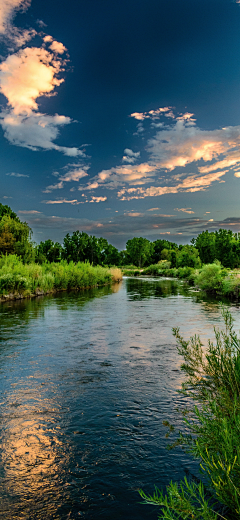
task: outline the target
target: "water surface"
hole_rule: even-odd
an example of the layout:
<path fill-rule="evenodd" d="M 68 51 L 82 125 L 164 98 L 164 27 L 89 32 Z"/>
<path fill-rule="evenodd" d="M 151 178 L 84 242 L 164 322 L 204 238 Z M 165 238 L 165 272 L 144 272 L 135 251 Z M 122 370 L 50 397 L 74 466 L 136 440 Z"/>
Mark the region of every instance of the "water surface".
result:
<path fill-rule="evenodd" d="M 213 337 L 213 327 L 222 325 L 219 301 L 205 300 L 197 293 L 186 288 L 184 284 L 173 280 L 139 279 L 128 278 L 120 285 L 82 292 L 60 293 L 56 295 L 0 305 L 0 392 L 1 412 L 0 433 L 2 446 L 0 465 L 1 501 L 1 519 L 10 520 L 121 519 L 141 520 L 157 518 L 157 510 L 140 504 L 137 488 L 152 492 L 154 484 L 160 487 L 183 477 L 187 469 L 197 474 L 197 465 L 179 448 L 168 453 L 167 448 L 166 430 L 162 424 L 165 419 L 181 427 L 176 407 L 182 404 L 182 397 L 177 394 L 183 378 L 180 368 L 181 360 L 176 351 L 176 343 L 171 331 L 171 327 L 180 326 L 185 338 L 196 333 L 200 334 L 204 342 Z M 231 309 L 236 320 L 236 329 L 240 328 L 238 308 L 232 304 Z"/>

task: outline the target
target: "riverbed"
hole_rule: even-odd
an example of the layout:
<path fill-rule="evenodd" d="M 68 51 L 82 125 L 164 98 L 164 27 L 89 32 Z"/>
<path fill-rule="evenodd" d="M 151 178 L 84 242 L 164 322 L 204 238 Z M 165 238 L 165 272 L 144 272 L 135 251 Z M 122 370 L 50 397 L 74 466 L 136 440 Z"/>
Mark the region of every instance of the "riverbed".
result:
<path fill-rule="evenodd" d="M 175 339 L 172 334 L 172 327 L 179 326 L 184 337 L 200 334 L 204 344 L 214 337 L 213 326 L 222 327 L 220 300 L 205 298 L 181 282 L 174 280 L 149 278 L 141 279 L 127 278 L 121 284 L 80 292 L 61 293 L 29 300 L 5 303 L 0 306 L 0 383 L 1 421 L 0 425 L 1 449 L 0 471 L 1 497 L 0 517 L 6 520 L 64 520 L 68 519 L 141 520 L 157 518 L 157 509 L 142 505 L 137 489 L 141 488 L 151 493 L 156 485 L 163 488 L 170 480 L 179 480 L 188 472 L 198 475 L 198 465 L 179 448 L 171 451 L 166 450 L 167 444 L 176 438 L 175 433 L 168 440 L 163 422 L 168 420 L 180 429 L 181 421 L 176 408 L 184 404 L 183 398 L 177 392 L 184 378 L 180 369 L 181 359 L 177 353 Z M 234 317 L 236 330 L 240 329 L 239 307 L 226 302 Z"/>

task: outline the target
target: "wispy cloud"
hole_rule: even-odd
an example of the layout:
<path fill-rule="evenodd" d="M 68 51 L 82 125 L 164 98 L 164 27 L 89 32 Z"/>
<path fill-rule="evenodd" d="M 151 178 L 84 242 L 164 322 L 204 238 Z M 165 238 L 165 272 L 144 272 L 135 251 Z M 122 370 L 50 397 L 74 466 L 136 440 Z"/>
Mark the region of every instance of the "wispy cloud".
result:
<path fill-rule="evenodd" d="M 12 173 L 8 173 L 6 174 L 7 176 L 16 177 L 28 177 L 30 176 L 26 174 L 22 174 L 13 172 Z"/>
<path fill-rule="evenodd" d="M 18 214 L 29 215 L 41 214 L 43 212 L 40 212 L 36 210 L 20 210 L 19 209 Z"/>
<path fill-rule="evenodd" d="M 146 189 L 142 188 L 143 187 L 123 189 L 118 192 L 118 197 L 120 197 L 120 200 L 125 200 L 142 199 L 146 197 L 152 197 L 164 195 L 169 193 L 188 192 L 204 191 L 208 187 L 215 181 L 219 180 L 220 177 L 226 173 L 225 171 L 223 172 L 219 172 L 213 173 L 200 177 L 193 175 L 189 176 L 180 183 L 173 186 L 152 186 Z"/>
<path fill-rule="evenodd" d="M 43 200 L 42 203 L 47 204 L 53 205 L 56 204 L 70 204 L 75 205 L 83 203 L 84 202 L 80 202 L 76 199 L 72 200 L 62 199 L 58 199 L 60 200 Z"/>
<path fill-rule="evenodd" d="M 86 176 L 88 176 L 87 171 L 89 168 L 89 166 L 77 165 L 72 165 L 70 170 L 65 174 L 59 176 L 59 182 L 53 185 L 49 185 L 44 191 L 43 189 L 43 193 L 51 193 L 53 189 L 54 190 L 57 189 L 61 189 L 64 187 L 64 183 L 69 182 L 73 182 L 71 181 L 77 182 L 82 178 Z M 60 175 L 57 173 L 55 173 L 55 177 L 56 176 Z"/>
<path fill-rule="evenodd" d="M 192 211 L 192 208 L 176 208 L 173 210 L 180 212 L 182 212 L 190 214 L 194 214 L 194 211 Z"/>
<path fill-rule="evenodd" d="M 95 189 L 103 187 L 111 190 L 122 187 L 118 194 L 121 200 L 130 200 L 134 198 L 143 198 L 149 196 L 157 196 L 170 193 L 202 191 L 210 187 L 213 182 L 226 182 L 221 178 L 231 169 L 240 169 L 240 156 L 239 152 L 240 138 L 240 126 L 230 127 L 208 131 L 201 130 L 196 124 L 192 113 L 187 112 L 183 114 L 179 114 L 171 118 L 171 123 L 156 130 L 152 138 L 148 139 L 145 150 L 148 155 L 147 161 L 134 165 L 135 159 L 139 159 L 138 152 L 133 152 L 129 147 L 124 150 L 123 162 L 128 162 L 129 164 L 116 166 L 99 172 L 87 185 L 80 185 L 79 190 Z M 163 113 L 165 117 L 172 108 L 164 107 L 165 108 L 143 113 L 135 113 L 131 116 L 144 123 L 144 119 L 160 117 Z M 195 169 L 196 173 L 189 173 L 187 168 L 190 164 Z M 150 187 L 144 189 L 143 185 L 151 183 Z M 239 177 L 240 173 L 235 171 L 234 176 Z M 209 163 L 203 166 L 202 162 Z"/>

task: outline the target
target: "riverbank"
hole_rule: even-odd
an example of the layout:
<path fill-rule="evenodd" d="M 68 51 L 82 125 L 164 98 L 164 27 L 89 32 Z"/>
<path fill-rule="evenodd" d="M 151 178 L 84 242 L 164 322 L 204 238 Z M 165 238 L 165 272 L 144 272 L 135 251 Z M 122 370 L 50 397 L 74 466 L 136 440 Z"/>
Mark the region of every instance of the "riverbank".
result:
<path fill-rule="evenodd" d="M 17 300 L 25 298 L 29 298 L 56 292 L 71 290 L 80 290 L 109 284 L 121 281 L 122 276 L 121 270 L 117 268 L 110 268 L 98 266 L 93 266 L 89 263 L 78 263 L 63 261 L 56 263 L 47 263 L 40 265 L 33 263 L 25 264 L 15 255 L 8 255 L 0 259 L 0 302 L 12 300 Z"/>
<path fill-rule="evenodd" d="M 154 264 L 140 270 L 136 268 L 126 269 L 123 270 L 123 275 L 130 276 L 143 276 L 170 277 L 186 280 L 189 284 L 194 286 L 197 289 L 202 290 L 209 294 L 213 294 L 226 296 L 230 298 L 239 299 L 240 297 L 240 269 L 231 269 L 223 268 L 220 263 L 217 261 L 211 264 L 206 264 L 201 267 L 203 268 L 195 269 L 191 267 L 167 268 L 162 267 L 161 264 Z"/>

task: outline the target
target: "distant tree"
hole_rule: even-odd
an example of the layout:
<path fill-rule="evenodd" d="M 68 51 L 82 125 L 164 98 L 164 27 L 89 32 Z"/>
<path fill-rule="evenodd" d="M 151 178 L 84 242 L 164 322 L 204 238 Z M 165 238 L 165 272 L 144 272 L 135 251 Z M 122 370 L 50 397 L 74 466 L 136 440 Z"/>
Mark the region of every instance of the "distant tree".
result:
<path fill-rule="evenodd" d="M 215 241 L 216 237 L 214 232 L 210 232 L 210 233 L 206 230 L 199 234 L 196 239 L 192 239 L 191 243 L 198 249 L 200 258 L 202 263 L 206 264 L 214 262 L 216 258 L 216 252 Z"/>
<path fill-rule="evenodd" d="M 42 240 L 39 245 L 36 248 L 36 256 L 35 261 L 39 263 L 42 263 L 46 261 L 50 262 L 58 262 L 61 260 L 62 246 L 57 242 L 54 243 L 52 240 L 49 239 L 44 242 Z"/>
<path fill-rule="evenodd" d="M 153 242 L 153 244 L 154 248 L 151 260 L 151 263 L 155 264 L 159 262 L 162 259 L 161 256 L 162 251 L 166 249 L 169 250 L 178 250 L 178 246 L 177 244 L 164 239 L 159 239 Z"/>
<path fill-rule="evenodd" d="M 128 240 L 126 244 L 126 249 L 132 263 L 139 266 L 141 268 L 147 261 L 151 259 L 154 249 L 153 243 L 146 239 L 147 238 L 138 237 L 140 238 L 135 237 L 135 238 Z"/>
<path fill-rule="evenodd" d="M 197 268 L 201 267 L 201 261 L 199 255 L 198 249 L 196 248 L 192 245 L 184 245 L 178 252 L 176 256 L 176 261 L 177 267 L 188 267 Z"/>

